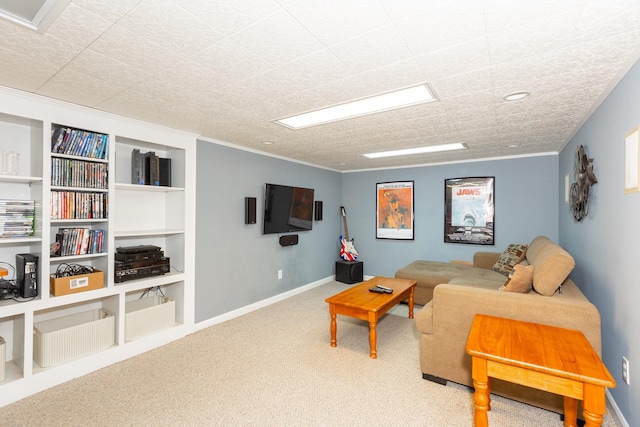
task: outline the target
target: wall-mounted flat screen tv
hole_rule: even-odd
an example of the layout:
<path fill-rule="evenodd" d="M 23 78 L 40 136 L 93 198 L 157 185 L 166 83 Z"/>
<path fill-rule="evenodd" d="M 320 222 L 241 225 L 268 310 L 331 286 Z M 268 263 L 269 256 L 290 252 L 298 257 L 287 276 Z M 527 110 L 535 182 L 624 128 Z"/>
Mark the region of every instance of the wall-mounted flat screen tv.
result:
<path fill-rule="evenodd" d="M 265 189 L 265 207 L 263 219 L 263 234 L 273 234 L 303 231 L 312 229 L 312 225 L 314 202 L 314 189 L 266 183 Z"/>

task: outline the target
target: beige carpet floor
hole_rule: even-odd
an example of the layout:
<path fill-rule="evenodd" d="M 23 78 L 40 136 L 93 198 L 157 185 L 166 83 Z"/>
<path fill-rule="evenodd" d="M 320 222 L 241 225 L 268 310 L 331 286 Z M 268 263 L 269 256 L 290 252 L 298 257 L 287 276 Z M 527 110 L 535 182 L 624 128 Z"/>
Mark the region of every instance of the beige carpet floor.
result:
<path fill-rule="evenodd" d="M 381 319 L 378 325 L 378 359 L 369 358 L 368 326 L 364 321 L 338 316 L 338 347 L 330 347 L 329 314 L 325 298 L 347 288 L 343 283 L 331 282 L 281 302 L 200 331 L 175 342 L 55 387 L 0 409 L 0 426 L 363 426 L 472 426 L 473 398 L 468 388 L 453 384 L 442 386 L 422 379 L 418 359 L 418 336 L 413 320 L 407 319 L 407 305 L 399 305 Z M 492 395 L 492 409 L 489 414 L 489 425 L 494 426 L 563 426 L 557 414 Z M 609 407 L 603 426 L 619 426 Z"/>

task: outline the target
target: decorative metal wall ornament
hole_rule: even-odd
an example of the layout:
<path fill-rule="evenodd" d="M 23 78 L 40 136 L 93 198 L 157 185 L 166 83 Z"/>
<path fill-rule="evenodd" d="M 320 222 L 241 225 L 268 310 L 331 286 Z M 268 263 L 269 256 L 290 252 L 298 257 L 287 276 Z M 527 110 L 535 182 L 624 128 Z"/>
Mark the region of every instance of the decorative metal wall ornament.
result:
<path fill-rule="evenodd" d="M 588 159 L 584 149 L 583 145 L 579 145 L 576 150 L 576 154 L 574 166 L 574 176 L 575 182 L 571 183 L 570 194 L 570 209 L 572 214 L 576 221 L 580 222 L 587 217 L 589 205 L 590 187 L 597 183 L 597 179 L 594 172 L 593 159 Z"/>

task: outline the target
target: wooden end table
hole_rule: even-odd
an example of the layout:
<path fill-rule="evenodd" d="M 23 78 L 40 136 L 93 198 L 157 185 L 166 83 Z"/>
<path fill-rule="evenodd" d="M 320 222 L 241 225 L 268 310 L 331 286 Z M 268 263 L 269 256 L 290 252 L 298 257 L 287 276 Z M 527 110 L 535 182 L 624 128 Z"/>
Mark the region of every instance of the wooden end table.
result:
<path fill-rule="evenodd" d="M 601 426 L 603 416 L 606 410 L 605 395 L 605 387 L 615 387 L 615 381 L 582 332 L 556 327 L 484 315 L 476 314 L 473 321 L 466 347 L 466 352 L 472 356 L 472 377 L 475 390 L 474 397 L 474 418 L 475 426 L 484 427 L 488 426 L 487 412 L 490 408 L 490 377 L 496 378 L 562 395 L 564 399 L 564 427 L 576 427 L 577 411 L 577 400 L 583 400 L 583 414 L 586 427 Z"/>
<path fill-rule="evenodd" d="M 374 359 L 378 357 L 376 346 L 377 338 L 376 327 L 378 319 L 394 306 L 408 298 L 409 318 L 414 318 L 414 292 L 416 284 L 415 280 L 381 277 L 377 276 L 371 279 L 326 299 L 331 316 L 331 347 L 337 347 L 336 337 L 337 329 L 336 319 L 338 314 L 352 317 L 369 322 L 370 357 Z M 379 285 L 394 289 L 392 294 L 381 294 L 372 292 L 368 289 L 374 287 Z"/>

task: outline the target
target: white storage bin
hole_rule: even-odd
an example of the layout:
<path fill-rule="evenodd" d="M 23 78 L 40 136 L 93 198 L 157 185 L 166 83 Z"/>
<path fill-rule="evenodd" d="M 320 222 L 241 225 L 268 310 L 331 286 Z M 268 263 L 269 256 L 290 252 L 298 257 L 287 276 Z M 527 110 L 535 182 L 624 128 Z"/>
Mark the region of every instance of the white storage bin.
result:
<path fill-rule="evenodd" d="M 34 323 L 34 360 L 42 367 L 51 366 L 107 348 L 115 344 L 115 316 L 106 310 L 97 309 L 40 322 Z"/>
<path fill-rule="evenodd" d="M 5 377 L 6 352 L 6 344 L 3 338 L 0 335 L 0 382 L 4 381 Z"/>
<path fill-rule="evenodd" d="M 175 324 L 175 302 L 171 298 L 155 295 L 150 297 L 133 300 L 126 303 L 125 312 L 125 341 L 129 341 L 157 331 L 171 327 Z"/>

